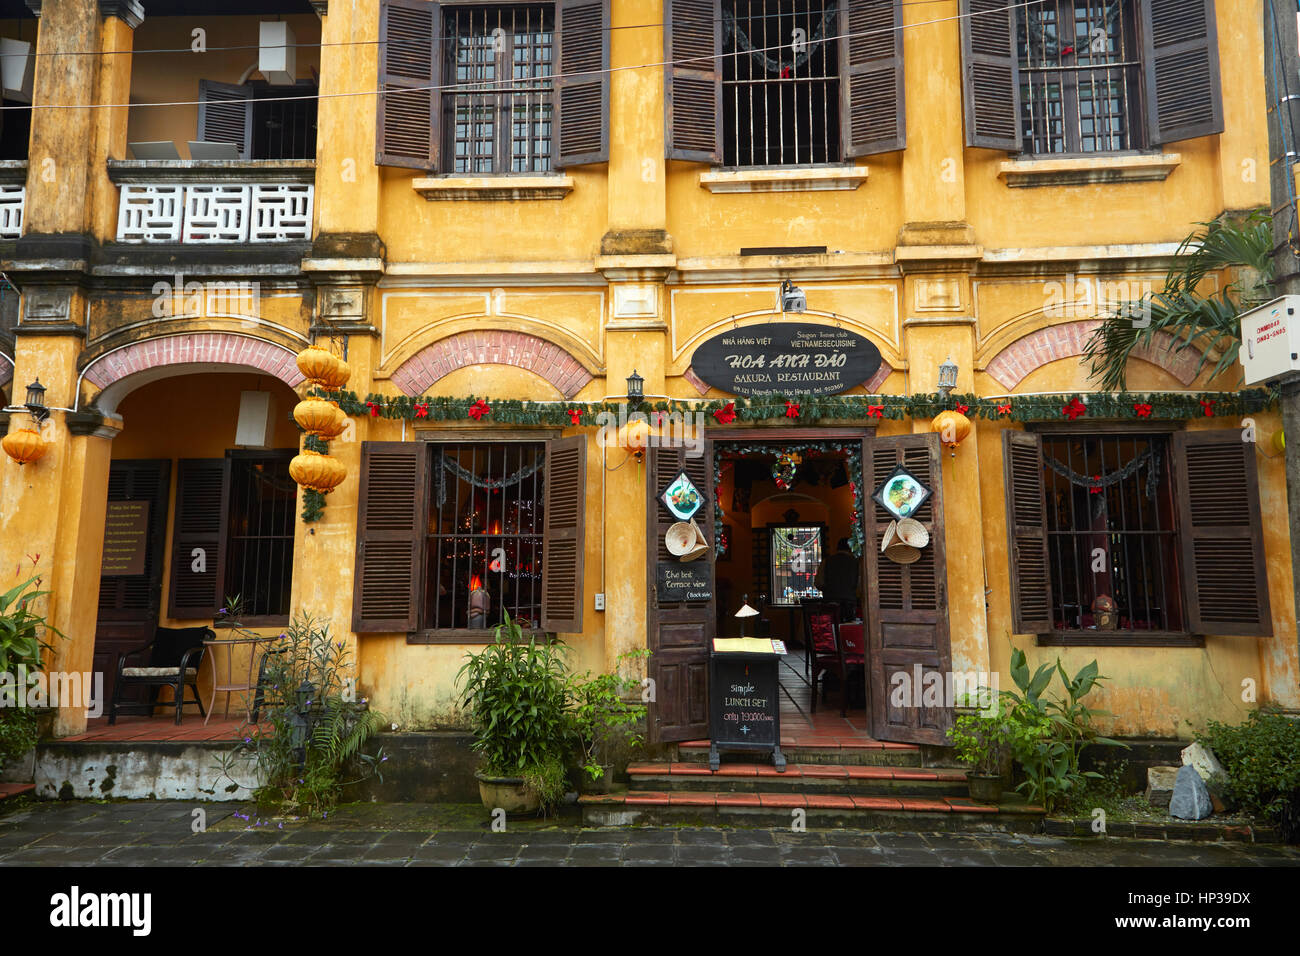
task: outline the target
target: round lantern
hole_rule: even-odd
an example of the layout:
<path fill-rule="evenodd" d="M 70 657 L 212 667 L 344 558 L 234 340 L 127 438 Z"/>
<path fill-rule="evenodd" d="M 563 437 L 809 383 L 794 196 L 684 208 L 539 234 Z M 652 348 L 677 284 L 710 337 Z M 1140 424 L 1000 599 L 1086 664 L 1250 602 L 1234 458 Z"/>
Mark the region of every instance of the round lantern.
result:
<path fill-rule="evenodd" d="M 321 385 L 332 391 L 336 391 L 346 385 L 350 378 L 350 365 L 340 357 L 331 353 L 331 364 L 329 368 L 319 379 Z"/>
<path fill-rule="evenodd" d="M 643 457 L 645 450 L 649 443 L 651 432 L 649 424 L 644 419 L 635 419 L 622 428 L 619 435 L 620 445 L 632 455 L 636 456 L 639 460 Z"/>
<path fill-rule="evenodd" d="M 955 449 L 970 433 L 973 424 L 965 415 L 953 410 L 946 410 L 938 414 L 932 422 L 931 431 L 940 435 L 941 443 L 953 450 L 952 453 L 955 458 Z"/>
<path fill-rule="evenodd" d="M 1276 453 L 1281 454 L 1285 452 L 1285 434 L 1283 430 L 1279 429 L 1273 436 L 1272 442 Z"/>
<path fill-rule="evenodd" d="M 331 374 L 337 361 L 333 354 L 327 350 L 318 346 L 312 345 L 299 352 L 296 358 L 298 368 L 307 379 L 314 383 L 322 383 L 327 375 Z"/>
<path fill-rule="evenodd" d="M 347 472 L 343 464 L 332 457 L 308 450 L 293 458 L 289 466 L 290 475 L 296 483 L 305 488 L 323 493 L 327 493 L 335 488 L 346 478 Z"/>
<path fill-rule="evenodd" d="M 298 403 L 294 410 L 293 416 L 298 425 L 307 433 L 328 440 L 332 440 L 342 433 L 346 423 L 346 417 L 340 409 L 332 403 L 318 399 L 308 399 Z"/>
<path fill-rule="evenodd" d="M 39 460 L 46 453 L 48 446 L 39 433 L 31 429 L 20 429 L 6 435 L 0 443 L 5 453 L 20 465 Z"/>

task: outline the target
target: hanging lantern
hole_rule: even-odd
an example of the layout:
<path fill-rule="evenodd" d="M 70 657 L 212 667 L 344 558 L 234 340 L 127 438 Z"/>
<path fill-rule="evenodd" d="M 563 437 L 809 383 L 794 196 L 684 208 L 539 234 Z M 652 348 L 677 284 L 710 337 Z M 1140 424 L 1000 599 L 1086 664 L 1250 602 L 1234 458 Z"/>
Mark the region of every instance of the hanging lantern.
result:
<path fill-rule="evenodd" d="M 331 360 L 330 366 L 319 379 L 320 384 L 325 388 L 335 392 L 349 382 L 351 372 L 350 366 L 344 359 L 333 353 L 329 353 Z"/>
<path fill-rule="evenodd" d="M 643 459 L 645 450 L 649 444 L 651 433 L 650 425 L 643 419 L 635 419 L 619 430 L 619 444 L 639 461 Z"/>
<path fill-rule="evenodd" d="M 296 483 L 305 488 L 323 493 L 328 493 L 338 486 L 347 476 L 346 468 L 342 463 L 332 457 L 308 450 L 294 457 L 289 466 L 290 475 Z"/>
<path fill-rule="evenodd" d="M 946 410 L 938 414 L 932 422 L 931 430 L 939 435 L 942 443 L 951 450 L 955 458 L 955 449 L 970 433 L 972 424 L 966 416 L 954 410 Z"/>
<path fill-rule="evenodd" d="M 49 447 L 37 431 L 30 429 L 19 429 L 6 435 L 0 443 L 5 453 L 20 465 L 36 461 L 43 457 Z"/>
<path fill-rule="evenodd" d="M 292 415 L 298 425 L 307 433 L 328 441 L 338 437 L 342 432 L 346 424 L 346 416 L 335 404 L 318 399 L 307 399 L 297 404 Z"/>
<path fill-rule="evenodd" d="M 332 372 L 338 360 L 332 353 L 325 349 L 315 345 L 311 345 L 299 352 L 296 358 L 297 366 L 304 376 L 310 381 L 317 384 L 322 384 L 326 376 Z"/>

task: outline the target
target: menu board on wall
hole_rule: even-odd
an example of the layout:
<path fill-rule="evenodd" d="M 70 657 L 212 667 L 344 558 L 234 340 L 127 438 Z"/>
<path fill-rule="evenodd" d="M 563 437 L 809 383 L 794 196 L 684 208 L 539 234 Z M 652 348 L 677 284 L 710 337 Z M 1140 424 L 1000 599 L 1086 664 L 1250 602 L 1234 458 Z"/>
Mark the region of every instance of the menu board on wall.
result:
<path fill-rule="evenodd" d="M 124 576 L 145 574 L 146 568 L 150 502 L 146 500 L 108 501 L 107 508 L 101 574 L 105 576 Z"/>
<path fill-rule="evenodd" d="M 656 588 L 658 600 L 661 604 L 683 602 L 693 603 L 710 601 L 713 597 L 713 590 L 709 564 L 707 560 L 696 563 L 683 563 L 661 562 L 656 567 Z"/>
<path fill-rule="evenodd" d="M 704 382 L 723 391 L 745 396 L 776 394 L 834 395 L 865 383 L 880 369 L 882 358 L 878 348 L 867 338 L 843 328 L 802 322 L 773 322 L 731 329 L 702 343 L 692 355 L 691 370 Z"/>

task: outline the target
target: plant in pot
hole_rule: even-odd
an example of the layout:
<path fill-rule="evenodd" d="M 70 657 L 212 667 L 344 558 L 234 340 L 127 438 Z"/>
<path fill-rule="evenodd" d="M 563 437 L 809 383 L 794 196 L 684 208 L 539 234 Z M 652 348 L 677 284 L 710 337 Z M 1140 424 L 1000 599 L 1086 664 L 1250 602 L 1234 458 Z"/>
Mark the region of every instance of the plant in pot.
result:
<path fill-rule="evenodd" d="M 1000 694 L 989 699 L 989 707 L 973 713 L 964 713 L 956 718 L 949 734 L 957 758 L 970 767 L 967 778 L 971 798 L 980 802 L 995 803 L 1000 799 L 1003 787 L 1003 768 L 1010 755 L 1016 728 L 1011 720 L 1007 705 Z"/>
<path fill-rule="evenodd" d="M 43 639 L 46 633 L 62 637 L 61 632 L 49 625 L 44 615 L 34 609 L 33 604 L 50 592 L 39 589 L 39 576 L 34 576 L 0 595 L 0 676 L 0 755 L 0 767 L 30 751 L 40 737 L 42 718 L 53 712 L 48 707 L 29 707 L 29 690 L 44 669 L 43 652 L 53 647 Z"/>
<path fill-rule="evenodd" d="M 638 677 L 623 675 L 622 670 L 625 665 L 649 656 L 649 649 L 639 649 L 622 654 L 616 659 L 614 671 L 593 676 L 591 672 L 569 679 L 570 714 L 579 762 L 578 774 L 580 791 L 591 793 L 609 793 L 615 752 L 622 747 L 632 748 L 642 744 L 640 725 L 647 708 L 629 696 L 639 687 Z"/>
<path fill-rule="evenodd" d="M 520 625 L 506 613 L 494 636 L 494 641 L 477 654 L 469 654 L 457 677 L 474 735 L 473 748 L 480 758 L 480 769 L 476 774 L 483 803 L 488 810 L 502 809 L 509 813 L 549 811 L 557 805 L 565 792 L 566 775 L 564 761 L 573 733 L 568 707 L 566 670 L 561 646 L 526 638 Z"/>

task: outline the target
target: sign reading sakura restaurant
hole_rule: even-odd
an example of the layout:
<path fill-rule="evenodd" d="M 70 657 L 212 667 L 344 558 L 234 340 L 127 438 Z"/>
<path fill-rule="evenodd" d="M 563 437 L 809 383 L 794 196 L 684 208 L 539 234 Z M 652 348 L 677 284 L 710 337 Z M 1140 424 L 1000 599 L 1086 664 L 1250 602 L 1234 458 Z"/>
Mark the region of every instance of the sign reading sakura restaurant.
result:
<path fill-rule="evenodd" d="M 881 357 L 878 348 L 866 338 L 843 328 L 805 323 L 774 322 L 729 330 L 706 341 L 695 350 L 691 360 L 691 368 L 697 376 L 712 387 L 743 396 L 783 394 L 834 395 L 865 383 L 880 369 Z"/>

